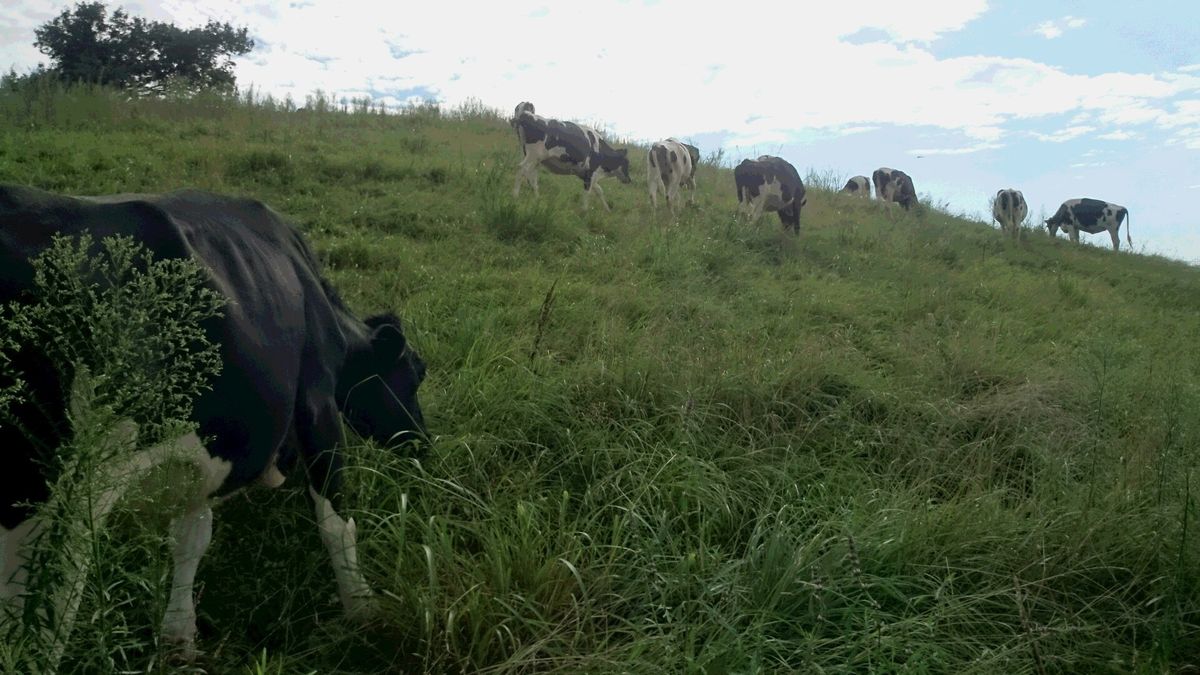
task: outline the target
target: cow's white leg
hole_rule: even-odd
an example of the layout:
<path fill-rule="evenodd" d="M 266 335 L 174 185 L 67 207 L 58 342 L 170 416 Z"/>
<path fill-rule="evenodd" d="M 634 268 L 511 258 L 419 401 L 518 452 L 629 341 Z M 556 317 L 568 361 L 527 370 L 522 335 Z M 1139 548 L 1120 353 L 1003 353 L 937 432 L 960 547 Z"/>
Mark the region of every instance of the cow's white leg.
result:
<path fill-rule="evenodd" d="M 739 218 L 747 224 L 752 223 L 755 206 L 754 198 L 747 194 L 745 200 L 739 204 Z"/>
<path fill-rule="evenodd" d="M 513 195 L 514 198 L 518 197 L 522 181 L 527 181 L 537 196 L 538 194 L 538 170 L 540 163 L 540 156 L 529 150 L 518 166 L 516 177 L 514 182 Z"/>
<path fill-rule="evenodd" d="M 199 564 L 212 539 L 212 510 L 206 501 L 193 507 L 171 523 L 171 532 L 174 542 L 173 558 L 174 566 L 171 591 L 162 623 L 162 639 L 182 650 L 187 657 L 193 655 L 196 630 L 196 618 L 194 598 L 194 581 Z"/>
<path fill-rule="evenodd" d="M 667 190 L 667 200 L 673 215 L 678 215 L 679 203 L 680 196 L 679 191 L 680 190 L 678 182 L 672 181 L 671 185 Z"/>
<path fill-rule="evenodd" d="M 1068 233 L 1070 241 L 1074 243 L 1079 243 L 1079 232 L 1077 228 L 1073 227 L 1068 227 Z"/>
<path fill-rule="evenodd" d="M 1112 240 L 1113 248 L 1114 252 L 1119 252 L 1119 233 L 1117 228 L 1110 228 L 1108 231 Z"/>
<path fill-rule="evenodd" d="M 766 201 L 765 196 L 761 195 L 753 200 L 752 199 L 753 204 L 750 219 L 750 224 L 756 224 L 760 219 L 765 206 Z"/>
<path fill-rule="evenodd" d="M 530 169 L 528 175 L 528 179 L 536 197 L 540 197 L 538 165 L 533 165 Z"/>
<path fill-rule="evenodd" d="M 594 191 L 599 199 L 605 210 L 611 212 L 611 209 L 605 198 L 604 193 L 597 179 L 593 178 L 589 191 Z"/>
<path fill-rule="evenodd" d="M 39 522 L 36 515 L 19 524 L 11 531 L 0 526 L 0 612 L 7 606 L 19 611 L 21 603 L 20 595 L 25 585 L 27 574 L 24 564 L 26 559 L 21 553 L 21 547 L 36 532 Z"/>
<path fill-rule="evenodd" d="M 657 209 L 657 196 L 659 181 L 660 183 L 657 169 L 649 158 L 652 155 L 648 155 L 647 172 L 647 186 L 653 211 Z"/>
<path fill-rule="evenodd" d="M 526 178 L 526 164 L 523 160 L 518 166 L 515 179 L 512 193 L 514 198 L 518 197 L 520 190 L 522 181 Z"/>
<path fill-rule="evenodd" d="M 356 542 L 356 526 L 353 518 L 345 520 L 335 511 L 330 501 L 320 495 L 310 487 L 309 491 L 315 505 L 317 524 L 321 538 L 330 556 L 338 588 L 340 600 L 346 613 L 353 616 L 368 608 L 372 593 L 358 566 Z"/>

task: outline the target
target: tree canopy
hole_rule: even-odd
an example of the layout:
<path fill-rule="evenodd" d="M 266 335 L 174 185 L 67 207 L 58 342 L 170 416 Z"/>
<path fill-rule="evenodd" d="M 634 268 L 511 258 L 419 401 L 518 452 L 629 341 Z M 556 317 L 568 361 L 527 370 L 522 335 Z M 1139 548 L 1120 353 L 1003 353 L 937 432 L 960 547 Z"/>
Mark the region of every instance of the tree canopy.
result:
<path fill-rule="evenodd" d="M 233 57 L 249 53 L 255 46 L 246 29 L 210 20 L 202 27 L 184 29 L 171 24 L 132 16 L 120 8 L 110 13 L 102 2 L 82 2 L 36 29 L 35 46 L 53 61 L 53 71 L 62 79 L 73 82 L 81 81 L 118 87 L 146 94 L 164 93 L 170 86 L 182 86 L 191 91 L 203 89 L 234 89 Z"/>

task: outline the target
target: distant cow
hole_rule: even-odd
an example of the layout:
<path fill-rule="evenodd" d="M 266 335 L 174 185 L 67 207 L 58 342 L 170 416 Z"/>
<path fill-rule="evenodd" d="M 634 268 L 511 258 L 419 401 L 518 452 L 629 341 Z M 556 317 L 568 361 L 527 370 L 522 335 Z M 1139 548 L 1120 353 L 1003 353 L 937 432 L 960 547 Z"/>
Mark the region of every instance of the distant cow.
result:
<path fill-rule="evenodd" d="M 526 180 L 538 195 L 538 166 L 542 165 L 555 174 L 577 176 L 583 180 L 585 209 L 592 191 L 598 195 L 606 210 L 611 210 L 599 185 L 599 180 L 607 176 L 614 176 L 623 183 L 630 183 L 627 149 L 614 149 L 592 128 L 574 123 L 545 118 L 532 112 L 532 104 L 517 105 L 517 117 L 512 121 L 521 143 L 523 158 L 518 168 L 513 190 L 514 197 L 519 195 L 522 180 Z"/>
<path fill-rule="evenodd" d="M 1094 234 L 1107 230 L 1110 235 L 1114 251 L 1119 251 L 1119 229 L 1122 223 L 1128 216 L 1128 211 L 1125 207 L 1100 200 L 1084 198 L 1082 199 L 1071 199 L 1064 202 L 1053 216 L 1045 221 L 1050 236 L 1054 237 L 1060 227 L 1067 233 L 1071 241 L 1078 243 L 1080 231 Z M 1126 227 L 1127 243 L 1132 246 L 1131 235 Z"/>
<path fill-rule="evenodd" d="M 739 203 L 739 214 L 745 210 L 751 212 L 750 221 L 755 223 L 764 209 L 776 212 L 785 228 L 790 226 L 794 233 L 799 233 L 799 223 L 802 206 L 806 205 L 805 188 L 796 169 L 788 162 L 778 157 L 765 155 L 753 160 L 744 160 L 733 170 Z"/>
<path fill-rule="evenodd" d="M 649 193 L 653 208 L 657 209 L 657 195 L 660 189 L 665 193 L 667 201 L 673 213 L 676 211 L 680 187 L 688 187 L 691 191 L 691 199 L 695 202 L 695 175 L 699 160 L 699 150 L 695 147 L 672 138 L 653 144 L 648 152 L 647 159 L 647 180 Z"/>
<path fill-rule="evenodd" d="M 867 177 L 859 175 L 850 178 L 840 192 L 863 198 L 870 198 L 871 194 L 870 186 L 870 182 Z"/>
<path fill-rule="evenodd" d="M 881 201 L 898 203 L 907 211 L 918 204 L 915 189 L 911 178 L 903 171 L 882 167 L 873 173 L 872 180 L 875 188 L 876 198 Z"/>
<path fill-rule="evenodd" d="M 993 219 L 999 223 L 1002 232 L 1007 231 L 1014 239 L 1018 238 L 1021 223 L 1025 220 L 1028 213 L 1028 207 L 1021 191 L 1012 188 L 999 190 L 993 201 Z"/>
<path fill-rule="evenodd" d="M 322 274 L 315 255 L 298 231 L 261 202 L 189 190 L 161 194 L 73 198 L 0 183 L 0 304 L 35 301 L 35 277 L 31 259 L 46 249 L 57 235 L 127 236 L 144 245 L 159 259 L 193 259 L 204 268 L 207 286 L 230 300 L 225 313 L 202 324 L 207 336 L 220 350 L 221 371 L 194 403 L 192 418 L 199 430 L 182 438 L 176 450 L 199 468 L 205 485 L 171 527 L 175 540 L 173 579 L 162 626 L 162 638 L 190 652 L 196 634 L 193 577 L 212 536 L 211 500 L 257 482 L 276 488 L 289 472 L 307 474 L 321 538 L 331 557 L 339 594 L 346 611 L 358 612 L 371 594 L 357 562 L 354 519 L 344 519 L 336 511 L 343 464 L 343 418 L 359 433 L 387 446 L 425 437 L 425 424 L 416 394 L 426 367 L 404 336 L 398 319 L 390 312 L 361 320 L 353 314 Z M 12 358 L 13 374 L 28 383 L 27 395 L 8 411 L 17 424 L 0 424 L 0 586 L 0 621 L 12 602 L 20 606 L 26 577 L 19 547 L 39 528 L 36 507 L 50 497 L 45 474 L 50 456 L 71 433 L 67 401 L 74 380 L 39 344 L 25 344 Z M 147 467 L 166 458 L 156 449 L 130 455 L 127 468 Z M 127 471 L 114 465 L 102 468 L 119 477 Z"/>

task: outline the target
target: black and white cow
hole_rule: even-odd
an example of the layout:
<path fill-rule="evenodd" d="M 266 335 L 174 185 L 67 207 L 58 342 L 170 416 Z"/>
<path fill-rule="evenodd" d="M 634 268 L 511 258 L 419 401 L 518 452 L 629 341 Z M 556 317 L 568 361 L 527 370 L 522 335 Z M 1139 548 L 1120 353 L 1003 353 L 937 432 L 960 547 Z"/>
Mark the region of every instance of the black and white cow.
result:
<path fill-rule="evenodd" d="M 735 185 L 739 202 L 739 215 L 744 211 L 750 212 L 750 222 L 756 222 L 764 210 L 775 211 L 786 229 L 789 225 L 794 233 L 798 233 L 801 210 L 806 204 L 805 188 L 797 171 L 790 163 L 778 157 L 763 155 L 754 160 L 743 160 L 734 170 Z"/>
<path fill-rule="evenodd" d="M 513 190 L 514 197 L 518 196 L 522 182 L 526 180 L 538 195 L 538 165 L 544 166 L 553 173 L 561 175 L 573 175 L 582 179 L 585 188 L 584 201 L 585 209 L 592 191 L 596 192 L 606 210 L 611 210 L 599 185 L 599 181 L 606 176 L 614 176 L 623 183 L 630 183 L 629 162 L 626 149 L 614 149 L 593 129 L 579 124 L 544 118 L 532 112 L 532 103 L 518 105 L 514 124 L 522 146 L 523 158 L 519 165 Z M 521 105 L 529 105 L 528 109 L 522 109 Z"/>
<path fill-rule="evenodd" d="M 653 208 L 657 209 L 657 193 L 662 190 L 673 213 L 677 210 L 677 204 L 681 187 L 688 187 L 691 191 L 691 200 L 695 202 L 695 175 L 700 157 L 698 148 L 672 138 L 653 144 L 647 154 L 647 180 L 649 193 Z"/>
<path fill-rule="evenodd" d="M 1008 232 L 1014 240 L 1018 238 L 1021 226 L 1028 214 L 1028 207 L 1022 192 L 1012 188 L 998 191 L 993 201 L 993 219 L 999 223 L 1002 232 Z"/>
<path fill-rule="evenodd" d="M 870 181 L 867 177 L 859 175 L 850 178 L 840 192 L 863 198 L 869 199 L 871 195 Z"/>
<path fill-rule="evenodd" d="M 1114 251 L 1119 251 L 1119 229 L 1122 223 L 1128 216 L 1128 210 L 1122 206 L 1097 199 L 1083 198 L 1066 200 L 1051 218 L 1044 221 L 1050 236 L 1055 237 L 1060 227 L 1067 233 L 1071 241 L 1078 243 L 1080 231 L 1094 234 L 1107 230 L 1110 235 Z M 1128 225 L 1126 229 L 1127 243 L 1132 246 Z"/>
<path fill-rule="evenodd" d="M 392 446 L 425 437 L 425 424 L 416 393 L 426 367 L 407 341 L 395 314 L 380 314 L 360 321 L 321 274 L 316 258 L 297 230 L 261 202 L 189 190 L 153 195 L 69 197 L 18 186 L 0 185 L 0 304 L 33 301 L 34 281 L 30 259 L 48 247 L 54 235 L 127 236 L 147 247 L 157 259 L 195 258 L 207 272 L 209 286 L 229 299 L 222 316 L 207 320 L 202 328 L 219 350 L 223 366 L 208 390 L 195 400 L 192 416 L 199 430 L 172 444 L 172 457 L 198 465 L 204 484 L 184 514 L 172 523 L 175 562 L 172 589 L 162 626 L 163 638 L 190 653 L 196 632 L 193 577 L 212 536 L 211 500 L 257 482 L 276 487 L 292 469 L 307 474 L 321 537 L 332 559 L 340 597 L 347 612 L 362 610 L 371 593 L 357 563 L 354 519 L 344 520 L 336 511 L 343 461 L 339 448 L 344 441 L 342 417 L 361 435 Z M 4 551 L 0 582 L 0 599 L 20 605 L 25 576 L 19 544 L 38 528 L 35 504 L 44 503 L 49 492 L 40 468 L 70 432 L 66 411 L 74 377 L 63 377 L 38 345 L 23 345 L 12 363 L 29 390 L 25 400 L 9 411 L 18 423 L 0 425 L 3 468 L 0 472 L 0 550 Z M 148 468 L 164 457 L 144 449 L 130 459 L 129 469 Z"/>
<path fill-rule="evenodd" d="M 873 172 L 872 181 L 874 185 L 877 199 L 884 202 L 894 202 L 899 204 L 907 211 L 918 204 L 915 189 L 911 178 L 904 172 L 886 167 L 882 167 Z"/>

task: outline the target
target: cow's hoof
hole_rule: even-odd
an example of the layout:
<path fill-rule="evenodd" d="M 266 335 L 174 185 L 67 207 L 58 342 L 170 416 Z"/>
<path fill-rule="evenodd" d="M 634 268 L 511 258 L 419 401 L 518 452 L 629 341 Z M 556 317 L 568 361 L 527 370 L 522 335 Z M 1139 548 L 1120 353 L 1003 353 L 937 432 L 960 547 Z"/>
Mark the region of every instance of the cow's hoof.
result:
<path fill-rule="evenodd" d="M 194 639 L 164 639 L 165 661 L 169 664 L 190 664 L 194 662 L 200 654 Z"/>
<path fill-rule="evenodd" d="M 382 606 L 374 593 L 355 596 L 350 603 L 344 603 L 345 616 L 353 622 L 364 626 L 368 626 L 377 623 L 383 615 Z"/>

